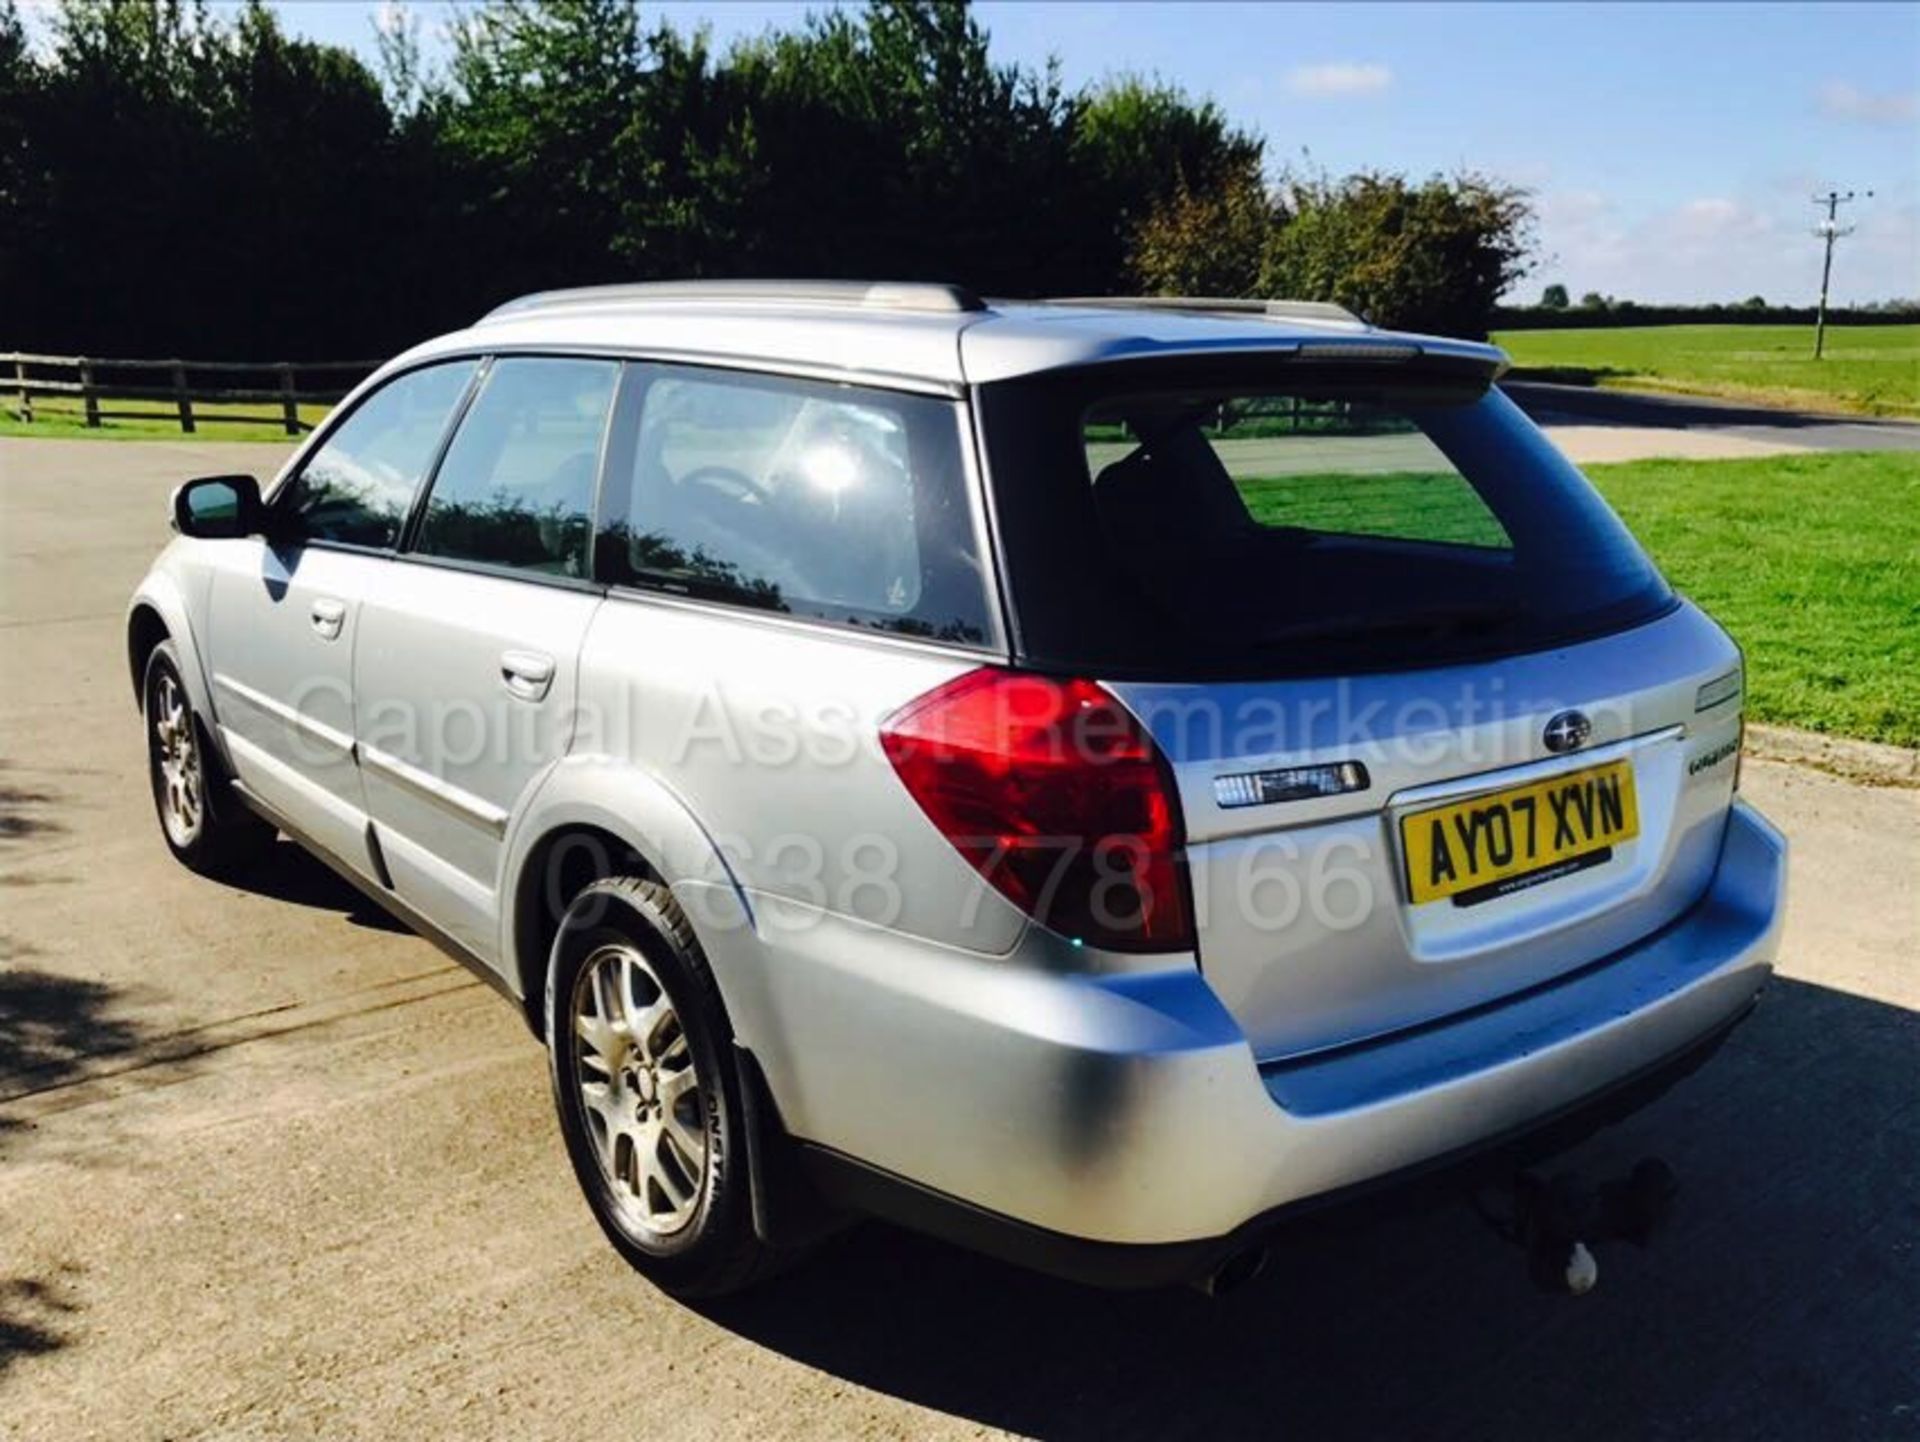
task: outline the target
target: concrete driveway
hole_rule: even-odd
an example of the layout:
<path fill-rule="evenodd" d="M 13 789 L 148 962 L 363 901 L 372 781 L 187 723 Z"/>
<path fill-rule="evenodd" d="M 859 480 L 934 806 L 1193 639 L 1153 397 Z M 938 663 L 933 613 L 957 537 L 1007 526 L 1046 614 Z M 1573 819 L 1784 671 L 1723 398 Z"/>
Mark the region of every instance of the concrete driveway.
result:
<path fill-rule="evenodd" d="M 166 489 L 186 473 L 272 465 L 278 448 L 0 440 L 0 1428 L 0 1438 L 444 1438 L 985 1436 L 1110 1437 L 1920 1437 L 1920 791 L 1864 788 L 1789 766 L 1749 762 L 1745 788 L 1795 839 L 1794 905 L 1781 981 L 1713 1065 L 1569 1160 L 1594 1173 L 1651 1152 L 1676 1164 L 1686 1189 L 1672 1232 L 1647 1253 L 1608 1249 L 1597 1292 L 1577 1302 L 1534 1295 L 1513 1255 L 1460 1206 L 1294 1234 L 1264 1278 L 1222 1303 L 1184 1292 L 1116 1296 L 1076 1289 L 872 1225 L 766 1291 L 700 1312 L 663 1300 L 615 1260 L 578 1200 L 550 1117 L 541 1052 L 499 999 L 281 842 L 244 891 L 199 880 L 172 864 L 155 832 L 119 628 L 125 596 L 163 536 Z"/>

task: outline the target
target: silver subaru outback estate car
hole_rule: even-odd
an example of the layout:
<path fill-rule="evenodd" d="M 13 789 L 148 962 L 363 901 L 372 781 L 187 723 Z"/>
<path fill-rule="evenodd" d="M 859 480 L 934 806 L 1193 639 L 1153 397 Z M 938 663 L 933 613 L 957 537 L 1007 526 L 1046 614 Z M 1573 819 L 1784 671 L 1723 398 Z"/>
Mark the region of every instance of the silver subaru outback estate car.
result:
<path fill-rule="evenodd" d="M 710 283 L 625 286 L 531 295 L 395 359 L 353 392 L 264 490 L 249 476 L 204 477 L 174 495 L 175 538 L 137 589 L 126 633 L 165 842 L 192 869 L 231 872 L 282 831 L 496 985 L 546 1043 L 561 1132 L 593 1214 L 626 1260 L 673 1294 L 706 1297 L 742 1287 L 849 1216 L 878 1215 L 1067 1276 L 1143 1285 L 1218 1276 L 1278 1222 L 1300 1210 L 1603 1110 L 1693 1066 L 1752 1006 L 1774 958 L 1783 910 L 1784 840 L 1737 795 L 1744 673 L 1736 645 L 1667 583 L 1580 475 L 1495 385 L 1505 359 L 1493 346 L 1379 331 L 1328 305 L 1199 301 L 988 302 L 949 285 Z"/>

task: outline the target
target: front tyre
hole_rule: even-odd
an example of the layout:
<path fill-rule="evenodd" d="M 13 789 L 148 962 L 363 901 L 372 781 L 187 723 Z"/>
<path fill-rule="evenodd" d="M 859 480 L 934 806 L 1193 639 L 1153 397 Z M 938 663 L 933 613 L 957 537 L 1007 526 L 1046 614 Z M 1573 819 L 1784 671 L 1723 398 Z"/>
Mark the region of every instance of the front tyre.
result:
<path fill-rule="evenodd" d="M 628 1263 L 669 1294 L 688 1299 L 720 1296 L 747 1287 L 769 1269 L 774 1254 L 754 1234 L 741 1082 L 732 1058 L 732 1033 L 717 988 L 689 924 L 664 885 L 635 878 L 614 878 L 590 884 L 568 907 L 551 955 L 545 1009 L 551 1075 L 560 1125 L 575 1173 L 602 1230 Z"/>
<path fill-rule="evenodd" d="M 230 874 L 255 857 L 272 832 L 235 798 L 207 744 L 203 725 L 193 711 L 172 641 L 160 642 L 149 656 L 142 687 L 144 725 L 148 742 L 151 789 L 163 836 L 176 859 L 199 874 L 217 876 Z"/>

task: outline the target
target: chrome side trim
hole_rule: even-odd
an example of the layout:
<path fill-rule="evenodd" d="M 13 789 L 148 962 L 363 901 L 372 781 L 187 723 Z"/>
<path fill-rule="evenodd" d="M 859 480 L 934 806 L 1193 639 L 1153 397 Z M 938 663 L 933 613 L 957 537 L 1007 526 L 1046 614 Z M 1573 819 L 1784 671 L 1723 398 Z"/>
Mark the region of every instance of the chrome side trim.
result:
<path fill-rule="evenodd" d="M 290 727 L 351 759 L 356 750 L 353 738 L 223 673 L 215 672 L 212 677 L 215 687 Z"/>
<path fill-rule="evenodd" d="M 487 831 L 496 838 L 503 837 L 509 817 L 506 811 L 469 792 L 363 742 L 358 749 L 363 764 L 423 799 L 432 803 L 460 819 Z"/>
<path fill-rule="evenodd" d="M 1680 738 L 1686 729 L 1678 724 L 1599 746 L 1549 756 L 1538 760 L 1401 790 L 1387 797 L 1385 807 L 1396 813 L 1435 802 L 1488 794 L 1531 782 L 1617 760 L 1647 748 Z"/>

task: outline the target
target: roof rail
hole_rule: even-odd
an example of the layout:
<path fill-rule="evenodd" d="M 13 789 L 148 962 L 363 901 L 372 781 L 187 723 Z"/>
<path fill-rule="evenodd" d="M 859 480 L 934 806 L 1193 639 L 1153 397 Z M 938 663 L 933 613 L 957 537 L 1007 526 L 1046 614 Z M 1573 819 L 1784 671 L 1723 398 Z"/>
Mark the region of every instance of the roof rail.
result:
<path fill-rule="evenodd" d="M 610 305 L 701 302 L 760 302 L 772 304 L 812 304 L 950 314 L 984 311 L 987 307 L 978 295 L 960 286 L 941 283 L 822 280 L 725 279 L 614 284 L 533 293 L 502 304 L 482 317 L 483 321 L 540 311 Z"/>
<path fill-rule="evenodd" d="M 1245 314 L 1292 320 L 1366 326 L 1362 317 L 1335 303 L 1305 300 L 1217 297 L 1174 297 L 1157 296 L 1051 297 L 1043 303 L 1100 308 L 1161 310 L 1211 314 Z"/>

